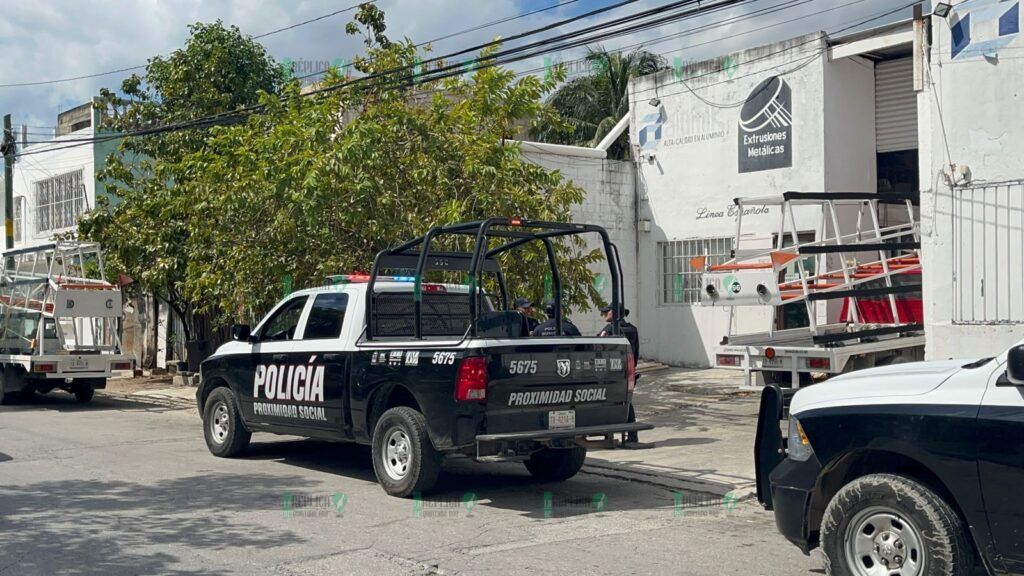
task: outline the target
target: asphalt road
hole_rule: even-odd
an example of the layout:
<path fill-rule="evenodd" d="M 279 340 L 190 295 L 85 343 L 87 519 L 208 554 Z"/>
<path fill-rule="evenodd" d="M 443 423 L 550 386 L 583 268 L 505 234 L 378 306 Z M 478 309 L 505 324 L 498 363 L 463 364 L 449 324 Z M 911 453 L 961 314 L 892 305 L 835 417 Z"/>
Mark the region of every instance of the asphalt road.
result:
<path fill-rule="evenodd" d="M 670 491 L 656 485 L 585 472 L 562 484 L 535 483 L 520 465 L 448 462 L 439 491 L 417 500 L 391 499 L 376 486 L 367 448 L 256 434 L 249 455 L 229 461 L 208 454 L 195 410 L 116 399 L 99 393 L 91 405 L 77 405 L 71 396 L 57 392 L 23 405 L 0 407 L 0 575 L 155 574 L 191 575 L 222 574 L 594 574 L 781 575 L 822 574 L 818 557 L 807 558 L 777 535 L 771 515 L 751 503 Z"/>

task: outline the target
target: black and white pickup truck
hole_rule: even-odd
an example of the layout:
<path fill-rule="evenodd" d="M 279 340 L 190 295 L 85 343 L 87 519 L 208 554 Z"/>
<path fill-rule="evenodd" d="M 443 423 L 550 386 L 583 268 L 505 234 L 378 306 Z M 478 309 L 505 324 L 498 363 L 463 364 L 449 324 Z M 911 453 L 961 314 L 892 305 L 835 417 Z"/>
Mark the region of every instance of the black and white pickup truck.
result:
<path fill-rule="evenodd" d="M 445 456 L 462 455 L 481 461 L 522 461 L 536 478 L 554 481 L 570 478 L 581 469 L 588 446 L 617 447 L 616 435 L 654 427 L 629 420 L 636 365 L 626 337 L 529 337 L 525 316 L 515 311 L 498 262 L 502 254 L 536 241 L 548 252 L 558 319 L 561 311 L 561 289 L 554 244 L 566 236 L 595 232 L 602 240 L 611 270 L 613 306 L 621 307 L 621 275 L 615 250 L 602 227 L 497 218 L 429 230 L 428 235 L 379 254 L 370 275 L 333 277 L 328 286 L 295 292 L 279 303 L 254 329 L 236 324 L 232 340 L 203 362 L 197 397 L 208 447 L 215 456 L 240 455 L 256 431 L 371 444 L 374 473 L 387 493 L 403 497 L 433 487 Z M 472 252 L 442 252 L 430 248 L 443 235 L 460 235 L 476 241 Z M 447 273 L 466 276 L 463 283 L 435 282 L 429 278 Z M 409 276 L 382 276 L 383 271 L 404 271 Z M 498 287 L 491 296 L 484 286 Z"/>
<path fill-rule="evenodd" d="M 821 546 L 829 575 L 962 576 L 982 567 L 991 574 L 1024 574 L 1024 421 L 1024 340 L 995 358 L 914 363 L 857 371 L 789 394 L 774 386 L 764 389 L 755 449 L 759 501 L 774 513 L 779 531 L 806 553 Z M 784 438 L 779 425 L 788 404 L 788 438 Z"/>

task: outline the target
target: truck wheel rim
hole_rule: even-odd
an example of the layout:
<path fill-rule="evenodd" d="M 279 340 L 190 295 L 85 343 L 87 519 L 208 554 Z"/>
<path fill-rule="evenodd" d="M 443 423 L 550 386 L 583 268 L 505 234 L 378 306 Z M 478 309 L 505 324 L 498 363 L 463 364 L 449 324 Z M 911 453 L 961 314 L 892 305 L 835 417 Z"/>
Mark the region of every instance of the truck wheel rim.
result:
<path fill-rule="evenodd" d="M 404 430 L 396 428 L 391 430 L 386 437 L 382 449 L 382 458 L 386 474 L 393 480 L 402 480 L 407 475 L 412 457 L 410 439 Z"/>
<path fill-rule="evenodd" d="M 218 402 L 214 408 L 210 426 L 212 436 L 215 442 L 219 444 L 224 442 L 230 430 L 230 421 L 227 407 L 224 402 Z"/>
<path fill-rule="evenodd" d="M 852 573 L 858 576 L 919 576 L 924 573 L 925 554 L 921 533 L 915 525 L 900 513 L 888 507 L 882 506 L 874 506 L 859 512 L 848 525 L 845 538 L 846 561 Z"/>

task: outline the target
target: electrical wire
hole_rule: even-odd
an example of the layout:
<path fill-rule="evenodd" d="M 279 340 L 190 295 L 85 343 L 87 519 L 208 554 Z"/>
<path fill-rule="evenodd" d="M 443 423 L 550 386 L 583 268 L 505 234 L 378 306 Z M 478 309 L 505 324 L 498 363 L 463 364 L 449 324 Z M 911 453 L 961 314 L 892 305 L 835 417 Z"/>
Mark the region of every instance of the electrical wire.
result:
<path fill-rule="evenodd" d="M 241 110 L 209 117 L 197 119 L 186 123 L 156 127 L 127 134 L 113 134 L 103 137 L 82 140 L 83 143 L 98 142 L 127 137 L 141 136 L 182 129 L 194 128 L 220 124 L 226 114 L 240 114 Z M 532 57 L 552 50 L 552 48 L 547 48 L 541 52 L 522 54 L 506 59 L 492 58 L 476 67 L 477 69 L 494 66 L 520 60 L 526 57 Z M 905 6 L 879 14 L 863 20 L 858 21 L 852 25 L 838 30 L 832 33 L 841 32 L 867 23 L 907 8 L 923 1 L 918 0 Z M 638 26 L 633 26 L 607 33 L 599 37 L 608 37 L 632 32 L 636 30 L 664 24 L 664 20 L 644 23 Z M 424 78 L 422 82 L 435 82 L 439 80 L 464 73 L 461 69 L 454 72 L 450 69 L 462 66 L 450 66 L 440 74 L 434 74 Z M 748 60 L 746 63 L 764 59 L 806 44 L 820 40 L 820 36 L 812 39 L 789 47 L 782 50 L 770 53 Z M 331 90 L 335 90 L 357 82 L 354 80 L 349 82 L 327 87 L 318 91 L 313 91 L 303 95 L 306 96 Z M 583 40 L 577 40 L 558 46 L 553 49 L 563 49 L 567 46 L 572 47 L 587 43 L 593 42 L 596 38 L 587 38 Z M 40 153 L 73 146 L 74 144 L 67 146 L 23 153 Z M 696 76 L 692 79 L 723 71 L 724 67 Z M 594 31 L 592 27 L 562 37 L 578 35 L 587 32 Z M 400 70 L 410 68 L 405 66 L 378 73 L 378 77 L 393 70 Z M 704 13 L 698 7 L 698 11 L 685 13 L 690 16 Z M 650 15 L 649 11 L 632 16 L 634 18 Z M 628 22 L 630 20 L 618 19 L 616 23 Z M 674 20 L 679 18 L 678 14 L 666 20 Z M 803 68 L 810 62 L 805 62 L 796 69 Z M 687 2 L 679 2 L 669 6 L 678 6 Z M 406 81 L 403 86 L 409 87 L 413 86 Z M 813 57 L 818 55 L 825 50 L 811 56 Z M 668 7 L 663 7 L 659 11 L 663 11 Z M 612 24 L 606 22 L 605 27 Z M 547 44 L 550 40 L 540 43 Z M 241 121 L 237 117 L 234 121 Z"/>
<path fill-rule="evenodd" d="M 237 122 L 242 120 L 240 116 L 263 108 L 263 105 L 255 105 L 179 123 L 144 129 L 122 134 L 112 134 L 104 136 L 82 139 L 68 139 L 61 142 L 69 145 L 25 152 L 21 154 L 34 154 L 73 147 L 73 144 L 84 144 L 107 141 L 120 138 L 152 135 L 177 130 L 206 127 L 223 123 L 226 118 L 228 122 Z M 543 32 L 575 21 L 612 10 L 635 2 L 638 0 L 625 0 L 620 2 L 538 28 L 521 33 L 504 40 L 496 40 L 458 51 L 452 54 L 431 59 L 427 62 L 440 61 L 472 51 L 497 45 L 505 41 L 518 39 Z M 333 91 L 355 84 L 362 84 L 373 78 L 383 77 L 412 69 L 414 65 L 405 65 L 392 68 L 356 79 L 304 93 L 302 97 L 308 97 L 316 94 Z M 643 18 L 665 10 L 686 4 L 699 3 L 699 0 L 680 0 L 667 6 L 643 12 L 605 24 L 606 26 Z M 501 62 L 497 59 L 507 53 L 520 52 L 527 48 L 550 43 L 553 39 L 543 41 L 493 54 L 488 57 L 496 62 L 488 65 L 493 66 Z M 461 68 L 461 63 L 433 71 L 423 81 L 429 82 L 463 73 L 449 74 L 438 77 L 437 72 L 449 72 L 455 68 Z M 556 38 L 565 38 L 588 33 L 603 26 L 598 24 L 572 33 L 564 34 Z M 41 144 L 53 142 L 33 142 L 33 144 Z M 736 2 L 744 0 L 726 0 L 732 2 Z M 618 33 L 625 33 L 631 30 L 625 30 Z"/>
<path fill-rule="evenodd" d="M 0 89 L 5 88 L 26 87 L 56 84 L 100 77 L 147 68 L 148 64 L 144 64 L 108 71 L 57 79 L 1 84 Z M 376 2 L 378 0 L 365 0 L 364 2 L 298 23 L 251 37 L 255 39 L 260 39 L 325 19 L 336 15 L 354 10 L 364 4 Z"/>

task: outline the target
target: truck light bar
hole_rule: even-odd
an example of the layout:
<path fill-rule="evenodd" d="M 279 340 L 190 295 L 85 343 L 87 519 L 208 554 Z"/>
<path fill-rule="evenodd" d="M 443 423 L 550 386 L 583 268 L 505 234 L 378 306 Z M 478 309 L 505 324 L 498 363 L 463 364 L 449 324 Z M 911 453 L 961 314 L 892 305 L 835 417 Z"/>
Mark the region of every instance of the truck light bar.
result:
<path fill-rule="evenodd" d="M 361 283 L 369 282 L 370 278 L 370 274 L 344 274 L 342 275 L 332 275 L 327 277 L 330 282 L 334 284 Z M 416 282 L 416 276 L 378 276 L 376 280 L 387 282 Z"/>

